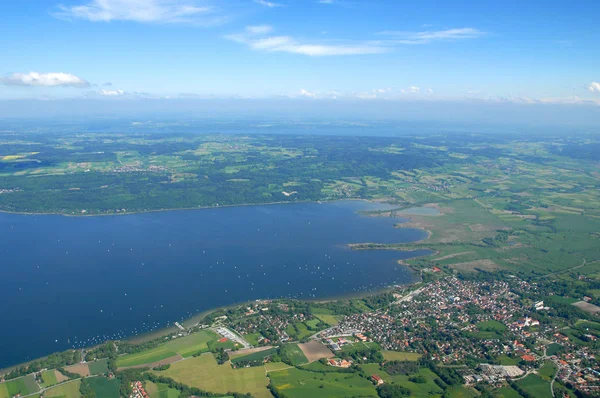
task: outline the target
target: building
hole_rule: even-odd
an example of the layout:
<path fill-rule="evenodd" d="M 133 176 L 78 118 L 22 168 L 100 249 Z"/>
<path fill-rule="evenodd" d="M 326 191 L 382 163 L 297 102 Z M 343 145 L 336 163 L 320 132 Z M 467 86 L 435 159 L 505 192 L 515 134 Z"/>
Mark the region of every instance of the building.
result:
<path fill-rule="evenodd" d="M 374 373 L 371 377 L 372 381 L 376 383 L 377 385 L 381 385 L 384 384 L 384 380 L 382 378 L 375 374 Z"/>

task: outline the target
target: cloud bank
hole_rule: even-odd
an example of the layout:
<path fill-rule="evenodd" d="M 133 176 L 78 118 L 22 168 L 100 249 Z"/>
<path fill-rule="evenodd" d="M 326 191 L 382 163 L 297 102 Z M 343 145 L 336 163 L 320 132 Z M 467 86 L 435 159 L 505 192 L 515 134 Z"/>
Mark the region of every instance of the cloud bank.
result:
<path fill-rule="evenodd" d="M 250 48 L 254 50 L 266 52 L 283 52 L 313 56 L 357 55 L 366 54 L 376 54 L 386 52 L 388 48 L 375 44 L 366 42 L 337 44 L 330 44 L 307 42 L 301 41 L 290 36 L 267 36 L 274 29 L 268 25 L 261 25 L 259 26 L 247 26 L 244 33 L 228 35 L 225 38 L 238 43 L 245 44 Z"/>
<path fill-rule="evenodd" d="M 31 72 L 27 73 L 17 73 L 4 77 L 0 78 L 0 82 L 6 85 L 17 86 L 30 86 L 53 87 L 89 87 L 90 85 L 87 81 L 79 77 L 69 73 L 64 73 L 60 72 L 56 73 L 48 73 Z"/>
<path fill-rule="evenodd" d="M 198 5 L 197 1 L 191 0 L 94 0 L 90 2 L 72 6 L 59 6 L 60 11 L 54 14 L 58 17 L 64 18 L 81 19 L 97 22 L 126 21 L 132 21 L 146 23 L 203 23 L 199 18 L 211 12 L 213 8 L 206 6 Z"/>

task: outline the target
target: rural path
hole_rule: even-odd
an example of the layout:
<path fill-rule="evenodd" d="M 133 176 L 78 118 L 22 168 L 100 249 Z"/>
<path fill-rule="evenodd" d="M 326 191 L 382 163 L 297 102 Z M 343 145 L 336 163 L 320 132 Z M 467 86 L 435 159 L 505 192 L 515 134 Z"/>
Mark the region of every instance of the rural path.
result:
<path fill-rule="evenodd" d="M 558 271 L 544 275 L 538 277 L 539 279 L 544 278 L 545 278 L 556 275 L 575 270 L 584 267 L 587 263 L 587 261 L 584 257 L 583 260 L 582 264 L 569 268 L 565 270 Z"/>

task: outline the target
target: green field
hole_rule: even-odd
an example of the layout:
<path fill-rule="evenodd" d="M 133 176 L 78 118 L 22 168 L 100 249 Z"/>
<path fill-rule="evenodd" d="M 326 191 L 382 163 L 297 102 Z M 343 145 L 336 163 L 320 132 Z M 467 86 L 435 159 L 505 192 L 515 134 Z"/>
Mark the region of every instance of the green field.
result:
<path fill-rule="evenodd" d="M 473 398 L 479 396 L 478 392 L 472 388 L 471 388 L 464 386 L 459 386 L 451 389 L 443 396 L 450 398 Z"/>
<path fill-rule="evenodd" d="M 246 339 L 250 344 L 254 346 L 258 346 L 258 342 L 261 337 L 262 339 L 262 335 L 259 333 L 251 333 L 253 334 L 249 334 L 243 335 L 244 339 Z"/>
<path fill-rule="evenodd" d="M 549 356 L 551 356 L 556 354 L 560 352 L 563 348 L 563 346 L 559 344 L 555 343 L 550 343 L 546 348 L 546 354 Z"/>
<path fill-rule="evenodd" d="M 318 318 L 307 321 L 304 322 L 304 323 L 309 329 L 314 330 L 318 329 L 317 326 L 317 324 L 321 322 L 320 321 Z"/>
<path fill-rule="evenodd" d="M 308 360 L 300 348 L 295 344 L 286 344 L 282 349 L 286 354 L 291 362 L 291 364 L 295 366 L 304 364 L 308 363 Z M 283 353 L 282 356 L 283 358 Z"/>
<path fill-rule="evenodd" d="M 499 398 L 522 398 L 522 397 L 517 391 L 510 387 L 502 387 L 498 389 L 495 391 L 499 394 Z"/>
<path fill-rule="evenodd" d="M 81 382 L 78 380 L 75 381 L 67 382 L 59 385 L 50 389 L 45 392 L 44 396 L 50 398 L 50 397 L 61 398 L 79 398 L 81 395 L 79 391 L 80 386 Z"/>
<path fill-rule="evenodd" d="M 422 375 L 426 382 L 424 383 L 414 383 L 409 380 L 412 375 L 390 375 L 377 364 L 365 364 L 359 366 L 364 370 L 367 375 L 377 374 L 379 376 L 387 383 L 392 383 L 401 385 L 411 390 L 412 396 L 428 396 L 442 393 L 440 387 L 435 384 L 434 380 L 438 378 L 432 371 L 426 368 L 419 368 L 417 373 L 413 375 Z"/>
<path fill-rule="evenodd" d="M 150 398 L 178 398 L 180 394 L 178 390 L 170 388 L 166 384 L 160 383 L 153 383 L 147 380 L 146 385 L 146 391 Z"/>
<path fill-rule="evenodd" d="M 522 379 L 516 383 L 533 396 L 537 398 L 551 398 L 552 394 L 550 388 L 550 382 L 543 379 L 536 375 L 532 374 L 523 379 Z"/>
<path fill-rule="evenodd" d="M 108 360 L 106 359 L 96 360 L 98 361 L 89 362 L 88 365 L 89 371 L 91 375 L 97 375 L 104 374 L 108 372 Z"/>
<path fill-rule="evenodd" d="M 483 321 L 476 324 L 477 328 L 482 331 L 489 331 L 496 332 L 500 334 L 507 330 L 507 326 L 497 321 L 493 320 L 488 320 L 490 321 Z"/>
<path fill-rule="evenodd" d="M 286 397 L 293 398 L 299 398 L 310 397 L 314 398 L 356 397 L 378 397 L 374 386 L 370 381 L 355 374 L 346 374 L 330 373 L 323 375 L 319 373 L 305 371 L 295 368 L 285 370 L 270 372 L 269 376 L 274 387 L 282 394 Z"/>
<path fill-rule="evenodd" d="M 215 347 L 233 348 L 233 344 L 229 341 L 224 343 L 216 343 L 219 338 L 214 332 L 208 330 L 204 330 L 184 337 L 178 338 L 154 348 L 137 353 L 121 356 L 117 360 L 117 366 L 122 367 L 147 364 L 159 361 L 176 355 L 180 355 L 185 358 L 190 357 L 196 354 L 209 351 L 209 344 L 214 345 Z"/>
<path fill-rule="evenodd" d="M 96 393 L 96 397 L 109 398 L 119 398 L 119 393 L 120 383 L 118 379 L 114 379 L 110 380 L 104 377 L 91 377 L 86 379 L 89 383 L 91 387 Z"/>
<path fill-rule="evenodd" d="M 34 393 L 40 390 L 32 375 L 27 376 L 11 380 L 4 383 L 0 383 L 0 398 L 10 398 L 18 394 L 25 395 Z"/>
<path fill-rule="evenodd" d="M 117 366 L 120 367 L 134 366 L 139 365 L 148 364 L 160 361 L 167 358 L 175 356 L 177 354 L 164 345 L 162 345 L 151 349 L 142 351 L 137 353 L 121 356 L 117 358 Z"/>
<path fill-rule="evenodd" d="M 185 358 L 190 357 L 199 352 L 205 352 L 209 350 L 208 343 L 211 342 L 215 342 L 221 337 L 209 330 L 203 330 L 193 334 L 173 340 L 166 344 L 168 349 L 175 352 Z"/>
<path fill-rule="evenodd" d="M 242 356 L 236 356 L 235 358 L 231 359 L 231 363 L 235 364 L 241 361 L 250 361 L 261 360 L 278 352 L 278 348 L 272 348 L 270 349 L 269 349 Z"/>
<path fill-rule="evenodd" d="M 266 363 L 264 366 L 266 372 L 270 372 L 282 370 L 289 368 L 291 366 L 282 362 L 269 362 L 271 363 Z"/>
<path fill-rule="evenodd" d="M 286 332 L 289 336 L 295 340 L 301 340 L 306 337 L 309 337 L 316 332 L 309 330 L 307 326 L 302 322 L 296 322 L 292 324 L 289 324 L 286 328 Z"/>
<path fill-rule="evenodd" d="M 510 357 L 504 354 L 498 357 L 498 359 L 501 365 L 509 366 L 512 365 L 518 365 L 520 362 L 520 358 L 516 357 Z"/>
<path fill-rule="evenodd" d="M 326 323 L 331 326 L 336 326 L 339 322 L 340 316 L 333 315 L 329 314 L 315 314 L 315 317 Z"/>
<path fill-rule="evenodd" d="M 397 361 L 416 361 L 421 358 L 421 354 L 411 352 L 389 351 L 383 350 L 382 353 L 385 360 L 390 361 L 396 360 Z"/>
<path fill-rule="evenodd" d="M 552 362 L 548 361 L 546 362 L 545 362 L 543 366 L 538 369 L 538 375 L 544 379 L 551 381 L 557 370 L 557 369 L 556 365 Z"/>
<path fill-rule="evenodd" d="M 43 372 L 42 373 L 41 375 L 44 382 L 44 387 L 47 387 L 52 386 L 58 383 L 58 382 L 55 371 L 53 370 L 48 370 Z"/>
<path fill-rule="evenodd" d="M 206 391 L 218 393 L 236 392 L 245 393 L 250 393 L 257 398 L 266 398 L 271 396 L 269 392 L 266 388 L 268 381 L 265 375 L 265 369 L 262 367 L 257 367 L 237 369 L 232 369 L 229 364 L 218 365 L 213 355 L 209 353 L 197 357 L 188 359 L 171 365 L 170 369 L 160 372 L 161 375 L 171 378 L 187 385 L 196 387 Z"/>

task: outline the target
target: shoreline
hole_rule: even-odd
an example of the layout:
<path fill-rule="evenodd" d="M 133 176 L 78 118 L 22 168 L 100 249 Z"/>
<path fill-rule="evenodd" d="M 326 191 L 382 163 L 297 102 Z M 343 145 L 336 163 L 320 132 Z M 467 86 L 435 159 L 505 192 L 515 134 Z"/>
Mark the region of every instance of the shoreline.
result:
<path fill-rule="evenodd" d="M 130 211 L 115 213 L 83 214 L 75 214 L 59 212 L 30 212 L 3 210 L 0 209 L 0 213 L 6 214 L 17 215 L 63 216 L 66 217 L 95 217 L 118 216 L 124 216 L 151 213 L 200 210 L 225 208 L 259 206 L 267 206 L 287 204 L 305 204 L 309 203 L 316 204 L 330 203 L 340 201 L 363 201 L 375 204 L 380 203 L 386 203 L 374 199 L 358 198 L 342 198 L 338 199 L 309 200 L 299 201 L 280 201 L 260 203 L 246 203 L 211 206 L 185 207 L 179 208 L 156 209 L 150 210 Z"/>

